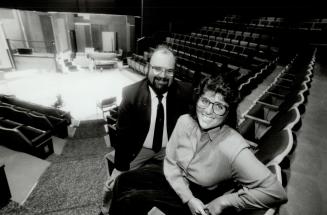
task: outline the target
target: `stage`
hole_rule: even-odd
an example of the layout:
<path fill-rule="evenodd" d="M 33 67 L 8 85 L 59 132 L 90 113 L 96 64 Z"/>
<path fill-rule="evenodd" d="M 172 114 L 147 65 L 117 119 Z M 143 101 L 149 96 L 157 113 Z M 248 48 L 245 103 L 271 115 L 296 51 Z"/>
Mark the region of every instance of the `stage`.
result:
<path fill-rule="evenodd" d="M 75 72 L 61 73 L 57 73 L 52 71 L 48 71 L 44 69 L 30 69 L 4 73 L 1 81 L 0 79 L 0 93 L 14 95 L 18 98 L 46 106 L 53 106 L 60 96 L 63 102 L 60 109 L 70 112 L 73 119 L 78 121 L 98 119 L 103 117 L 101 110 L 97 107 L 97 103 L 106 98 L 113 97 L 117 97 L 117 103 L 120 103 L 122 88 L 135 82 L 142 79 L 144 77 L 132 71 L 127 66 L 119 69 L 118 68 L 99 71 L 90 71 L 86 69 Z"/>

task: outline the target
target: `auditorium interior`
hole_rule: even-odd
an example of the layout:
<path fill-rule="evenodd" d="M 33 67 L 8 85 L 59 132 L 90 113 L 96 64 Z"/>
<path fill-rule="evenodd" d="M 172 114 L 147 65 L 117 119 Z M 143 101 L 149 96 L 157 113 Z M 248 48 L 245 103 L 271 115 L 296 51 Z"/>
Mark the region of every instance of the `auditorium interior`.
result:
<path fill-rule="evenodd" d="M 222 72 L 233 78 L 237 84 L 241 99 L 238 109 L 238 130 L 247 139 L 256 144 L 256 155 L 278 178 L 287 192 L 288 202 L 276 208 L 242 211 L 237 214 L 323 215 L 327 213 L 327 146 L 327 93 L 327 15 L 324 7 L 317 2 L 287 3 L 283 1 L 230 1 L 222 2 L 207 0 L 202 1 L 144 0 L 46 0 L 23 1 L 13 0 L 0 3 L 0 214 L 80 214 L 97 215 L 101 206 L 103 185 L 112 167 L 112 159 L 104 156 L 112 151 L 116 133 L 116 124 L 122 89 L 146 77 L 148 62 L 154 49 L 160 44 L 168 46 L 177 57 L 175 81 L 191 82 L 195 87 L 201 78 L 213 75 L 203 72 L 214 63 Z"/>

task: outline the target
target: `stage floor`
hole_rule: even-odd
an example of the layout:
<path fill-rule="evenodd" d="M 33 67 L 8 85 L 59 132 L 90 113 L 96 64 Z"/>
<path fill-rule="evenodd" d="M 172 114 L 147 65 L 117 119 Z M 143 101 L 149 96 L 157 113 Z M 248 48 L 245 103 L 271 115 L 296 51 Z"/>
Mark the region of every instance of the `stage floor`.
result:
<path fill-rule="evenodd" d="M 76 72 L 62 73 L 58 73 L 35 69 L 22 70 L 13 72 L 6 72 L 4 75 L 4 79 L 0 80 L 0 93 L 14 95 L 18 98 L 46 106 L 51 106 L 56 102 L 58 94 L 62 96 L 63 103 L 62 109 L 71 113 L 72 118 L 79 121 L 97 119 L 102 118 L 102 111 L 97 107 L 97 103 L 103 99 L 115 96 L 120 103 L 122 88 L 144 78 L 141 75 L 136 73 L 125 67 L 121 69 L 114 69 L 99 71 L 92 71 L 84 70 Z"/>

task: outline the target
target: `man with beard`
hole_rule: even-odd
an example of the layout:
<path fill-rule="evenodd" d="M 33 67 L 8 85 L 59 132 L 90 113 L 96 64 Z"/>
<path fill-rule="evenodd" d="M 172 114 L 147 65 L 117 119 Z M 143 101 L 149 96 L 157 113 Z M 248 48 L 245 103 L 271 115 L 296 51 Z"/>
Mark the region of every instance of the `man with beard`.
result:
<path fill-rule="evenodd" d="M 114 170 L 106 183 L 102 209 L 100 214 L 107 214 L 110 206 L 110 198 L 115 179 L 123 172 L 139 168 L 146 164 L 161 165 L 165 155 L 165 147 L 179 117 L 181 115 L 187 112 L 192 97 L 191 93 L 192 89 L 190 84 L 174 80 L 176 58 L 170 49 L 165 46 L 159 46 L 153 53 L 147 68 L 147 78 L 144 79 L 123 89 L 122 97 L 122 101 L 119 107 L 119 114 L 117 122 L 117 142 L 115 146 Z"/>

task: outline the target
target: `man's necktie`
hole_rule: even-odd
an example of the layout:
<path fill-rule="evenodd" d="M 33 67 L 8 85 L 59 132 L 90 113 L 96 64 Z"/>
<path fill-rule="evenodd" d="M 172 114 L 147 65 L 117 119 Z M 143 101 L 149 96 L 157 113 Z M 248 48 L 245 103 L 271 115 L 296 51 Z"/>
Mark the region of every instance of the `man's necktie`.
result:
<path fill-rule="evenodd" d="M 153 140 L 153 144 L 152 148 L 154 152 L 159 152 L 162 147 L 163 128 L 164 124 L 164 110 L 163 105 L 161 102 L 161 101 L 163 97 L 162 95 L 157 95 L 158 99 L 157 113 L 155 125 L 154 136 Z"/>

